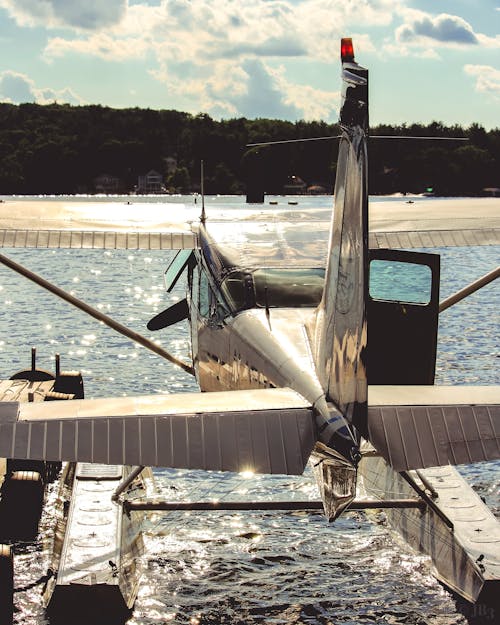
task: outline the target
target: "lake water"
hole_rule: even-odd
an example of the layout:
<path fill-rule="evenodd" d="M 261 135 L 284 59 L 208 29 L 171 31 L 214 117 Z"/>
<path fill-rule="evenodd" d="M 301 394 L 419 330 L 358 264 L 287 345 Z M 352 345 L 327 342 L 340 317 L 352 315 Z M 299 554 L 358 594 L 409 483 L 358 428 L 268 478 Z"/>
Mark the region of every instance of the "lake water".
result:
<path fill-rule="evenodd" d="M 128 625 L 182 624 L 347 624 L 382 623 L 418 625 L 444 625 L 492 623 L 492 615 L 483 605 L 473 608 L 452 596 L 432 577 L 427 559 L 414 553 L 389 531 L 380 512 L 369 519 L 362 513 L 349 513 L 331 525 L 318 513 L 245 512 L 235 513 L 187 513 L 151 514 L 144 523 L 147 551 L 142 561 L 145 570 L 136 606 Z M 30 347 L 37 347 L 39 367 L 53 370 L 54 353 L 61 353 L 62 369 L 80 369 L 84 375 L 86 397 L 192 391 L 197 389 L 192 377 L 5 268 L 0 268 L 0 377 L 5 378 L 30 364 Z M 2 252 L 137 331 L 151 337 L 180 358 L 189 359 L 188 325 L 180 324 L 159 333 L 149 333 L 145 326 L 149 319 L 185 293 L 181 284 L 169 295 L 163 289 L 163 274 L 173 251 L 51 250 L 6 249 Z M 498 384 L 498 331 L 500 292 L 498 283 L 490 285 L 442 314 L 440 321 L 436 383 L 473 384 Z M 160 489 L 169 498 L 225 497 L 229 499 L 318 498 L 310 472 L 298 478 L 274 476 L 246 478 L 231 474 L 162 470 L 155 472 Z M 50 504 L 44 512 L 40 543 L 18 547 L 16 559 L 16 623 L 30 625 L 46 623 L 40 599 L 40 587 L 22 589 L 47 571 L 48 561 L 41 542 L 53 532 Z M 499 264 L 500 248 L 496 247 L 434 249 L 442 255 L 441 300 Z M 500 511 L 500 463 L 487 463 L 463 469 L 463 473 L 498 515 Z M 293 198 L 308 204 L 329 205 L 331 198 Z M 207 199 L 217 203 L 225 198 Z"/>

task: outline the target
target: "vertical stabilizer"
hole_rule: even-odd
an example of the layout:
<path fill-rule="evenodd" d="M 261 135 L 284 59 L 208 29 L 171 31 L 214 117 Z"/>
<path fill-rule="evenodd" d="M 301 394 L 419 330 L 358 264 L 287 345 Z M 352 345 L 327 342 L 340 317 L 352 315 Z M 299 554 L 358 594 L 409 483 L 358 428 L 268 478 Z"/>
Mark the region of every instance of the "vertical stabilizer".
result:
<path fill-rule="evenodd" d="M 342 100 L 340 116 L 341 137 L 340 141 L 334 197 L 334 204 L 328 254 L 324 293 L 316 317 L 312 340 L 317 372 L 327 396 L 351 423 L 363 426 L 366 416 L 367 394 L 366 357 L 367 329 L 366 312 L 368 268 L 368 195 L 367 162 L 368 106 L 368 71 L 355 62 L 351 40 L 342 39 Z"/>

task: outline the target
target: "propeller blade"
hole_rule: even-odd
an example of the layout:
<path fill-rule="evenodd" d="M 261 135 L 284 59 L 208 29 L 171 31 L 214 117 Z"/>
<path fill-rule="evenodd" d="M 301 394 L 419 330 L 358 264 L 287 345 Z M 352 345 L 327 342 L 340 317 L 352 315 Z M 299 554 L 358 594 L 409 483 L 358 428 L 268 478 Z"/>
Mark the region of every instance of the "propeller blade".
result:
<path fill-rule="evenodd" d="M 188 306 L 186 297 L 168 308 L 164 310 L 151 319 L 147 324 L 147 329 L 151 331 L 156 331 L 174 324 L 188 318 L 189 312 Z"/>

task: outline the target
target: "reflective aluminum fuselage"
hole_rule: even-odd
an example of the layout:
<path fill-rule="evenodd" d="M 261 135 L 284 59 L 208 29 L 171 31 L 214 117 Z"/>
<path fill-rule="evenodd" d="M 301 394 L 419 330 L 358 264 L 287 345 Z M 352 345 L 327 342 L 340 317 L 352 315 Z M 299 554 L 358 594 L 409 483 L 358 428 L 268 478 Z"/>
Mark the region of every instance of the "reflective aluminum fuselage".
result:
<path fill-rule="evenodd" d="M 338 450 L 348 456 L 354 441 L 341 414 L 327 399 L 316 372 L 307 327 L 314 318 L 316 306 L 301 306 L 294 293 L 301 290 L 296 284 L 290 291 L 290 300 L 296 299 L 297 307 L 279 307 L 259 306 L 255 299 L 256 286 L 253 279 L 255 269 L 245 265 L 241 250 L 224 245 L 224 241 L 216 241 L 203 226 L 199 231 L 200 247 L 195 254 L 196 266 L 191 269 L 189 281 L 189 304 L 190 308 L 193 361 L 201 391 L 239 390 L 257 388 L 289 387 L 308 400 L 315 409 L 320 440 L 327 447 L 331 445 L 331 439 L 339 430 L 348 440 L 345 450 L 337 440 Z M 235 302 L 230 302 L 224 285 L 232 275 L 237 275 L 247 294 L 246 308 L 234 310 Z M 294 257 L 294 248 L 286 241 L 285 230 L 282 225 L 281 246 L 284 254 Z M 258 244 L 252 242 L 251 250 L 253 262 L 259 253 Z M 290 267 L 290 259 L 282 259 L 283 271 Z M 250 243 L 246 240 L 242 246 L 247 255 Z M 263 265 L 269 261 L 264 254 L 260 259 Z M 238 265 L 234 258 L 238 252 Z"/>
<path fill-rule="evenodd" d="M 340 412 L 326 397 L 316 372 L 307 327 L 316 313 L 316 307 L 283 308 L 255 307 L 228 314 L 223 306 L 209 301 L 224 297 L 222 291 L 217 288 L 220 275 L 209 275 L 210 260 L 197 252 L 197 265 L 191 272 L 189 282 L 189 297 L 194 368 L 202 391 L 219 391 L 282 387 L 292 388 L 313 405 L 318 439 L 313 456 L 314 471 L 324 504 L 327 518 L 334 519 L 353 498 L 355 490 L 356 470 L 353 464 L 353 450 L 357 449 L 356 433 L 350 428 Z M 211 291 L 210 297 L 200 294 L 200 285 L 203 281 Z"/>
<path fill-rule="evenodd" d="M 193 360 L 202 390 L 224 390 L 279 386 L 289 386 L 310 402 L 314 409 L 317 433 L 315 472 L 327 515 L 332 520 L 354 499 L 359 438 L 355 428 L 366 430 L 367 400 L 367 376 L 366 371 L 368 271 L 368 202 L 367 189 L 368 73 L 350 58 L 343 60 L 343 83 L 340 125 L 342 133 L 337 166 L 334 214 L 325 230 L 317 220 L 309 221 L 289 211 L 279 223 L 264 209 L 259 218 L 243 225 L 237 221 L 220 225 L 202 220 L 198 235 L 199 248 L 195 253 L 196 267 L 192 266 L 189 280 Z M 320 268 L 326 270 L 324 282 L 317 288 Z"/>

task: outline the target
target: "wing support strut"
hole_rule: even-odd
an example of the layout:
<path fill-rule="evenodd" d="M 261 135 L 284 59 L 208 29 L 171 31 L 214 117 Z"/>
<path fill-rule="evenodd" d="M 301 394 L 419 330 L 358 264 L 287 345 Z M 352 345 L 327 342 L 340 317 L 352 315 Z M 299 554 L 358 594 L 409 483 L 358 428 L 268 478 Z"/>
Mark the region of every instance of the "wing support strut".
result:
<path fill-rule="evenodd" d="M 145 467 L 144 465 L 139 465 L 134 468 L 118 485 L 113 494 L 111 498 L 113 502 L 117 502 L 120 496 L 132 483 L 137 477 L 141 474 Z"/>
<path fill-rule="evenodd" d="M 178 359 L 162 348 L 142 335 L 123 325 L 100 311 L 46 280 L 42 277 L 4 255 L 0 253 L 0 262 L 25 277 L 98 320 L 102 322 L 119 333 L 136 342 L 183 369 L 187 373 L 194 375 L 194 371 L 193 367 Z"/>
<path fill-rule="evenodd" d="M 497 268 L 486 274 L 441 302 L 439 306 L 439 313 L 440 313 L 455 304 L 459 302 L 496 279 L 500 276 L 500 265 Z"/>

